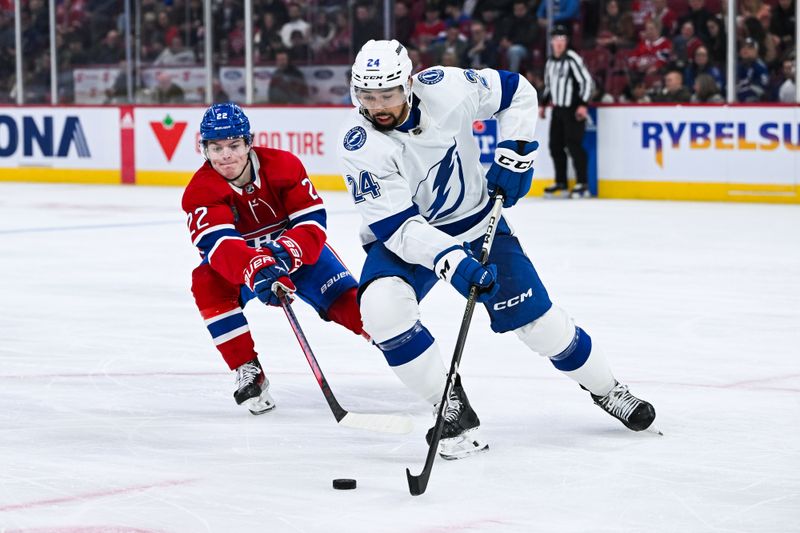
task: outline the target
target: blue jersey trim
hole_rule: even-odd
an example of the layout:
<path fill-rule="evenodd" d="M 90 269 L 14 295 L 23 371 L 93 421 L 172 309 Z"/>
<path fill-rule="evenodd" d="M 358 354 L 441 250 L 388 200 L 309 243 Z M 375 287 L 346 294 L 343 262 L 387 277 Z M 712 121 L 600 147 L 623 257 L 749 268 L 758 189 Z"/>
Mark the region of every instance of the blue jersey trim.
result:
<path fill-rule="evenodd" d="M 394 128 L 399 131 L 407 133 L 420 124 L 421 114 L 419 107 L 420 101 L 418 97 L 414 96 L 412 102 L 411 111 L 407 120 L 402 124 Z"/>
<path fill-rule="evenodd" d="M 508 108 L 519 85 L 519 74 L 503 70 L 498 70 L 498 75 L 499 73 L 502 92 L 500 106 L 497 112 L 498 113 Z"/>
<path fill-rule="evenodd" d="M 410 329 L 393 338 L 378 344 L 388 363 L 392 367 L 400 366 L 411 361 L 423 353 L 433 344 L 434 340 L 429 331 L 418 320 Z"/>
<path fill-rule="evenodd" d="M 492 203 L 488 202 L 479 212 L 460 220 L 451 223 L 434 226 L 439 230 L 451 236 L 456 236 L 472 228 L 484 218 L 488 215 L 492 208 Z"/>
<path fill-rule="evenodd" d="M 209 252 L 220 238 L 228 236 L 237 237 L 241 237 L 240 233 L 234 229 L 225 228 L 209 233 L 201 238 L 197 245 L 204 255 Z"/>
<path fill-rule="evenodd" d="M 564 351 L 557 355 L 550 358 L 553 365 L 559 370 L 567 372 L 575 370 L 581 367 L 587 360 L 591 352 L 591 339 L 589 335 L 583 331 L 580 327 L 576 327 L 576 331 L 575 336 L 572 342 Z"/>
<path fill-rule="evenodd" d="M 419 214 L 417 206 L 413 205 L 408 208 L 400 212 L 368 225 L 378 239 L 385 242 L 395 233 L 406 220 Z"/>
<path fill-rule="evenodd" d="M 313 211 L 292 219 L 289 224 L 289 228 L 297 226 L 301 222 L 313 221 L 316 222 L 322 226 L 322 227 L 327 229 L 327 215 L 324 209 Z"/>

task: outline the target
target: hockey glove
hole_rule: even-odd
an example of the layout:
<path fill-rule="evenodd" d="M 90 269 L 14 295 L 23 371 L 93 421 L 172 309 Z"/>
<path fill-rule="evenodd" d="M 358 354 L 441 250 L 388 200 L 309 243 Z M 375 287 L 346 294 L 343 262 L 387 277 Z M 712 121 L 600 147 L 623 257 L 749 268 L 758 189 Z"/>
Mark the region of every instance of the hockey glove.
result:
<path fill-rule="evenodd" d="M 470 288 L 474 285 L 478 287 L 477 301 L 483 303 L 495 296 L 499 289 L 499 285 L 497 281 L 497 270 L 495 265 L 483 265 L 473 257 L 472 252 L 465 246 L 453 246 L 444 250 L 436 257 L 434 262 L 435 272 L 439 278 L 448 282 L 460 293 L 465 297 L 469 296 Z"/>
<path fill-rule="evenodd" d="M 291 273 L 295 272 L 299 267 L 303 265 L 302 259 L 302 253 L 300 249 L 294 241 L 287 237 L 280 237 L 272 241 L 267 242 L 264 247 L 268 249 L 276 259 L 278 263 L 285 267 Z"/>
<path fill-rule="evenodd" d="M 269 251 L 264 249 L 259 249 L 263 254 L 253 258 L 243 273 L 245 283 L 264 304 L 275 306 L 280 306 L 279 291 L 288 295 L 297 290 L 288 275 L 288 270 L 283 261 L 277 261 L 272 255 L 268 255 Z"/>
<path fill-rule="evenodd" d="M 518 200 L 526 195 L 530 189 L 532 183 L 533 169 L 532 165 L 538 153 L 537 151 L 539 144 L 535 141 L 530 142 L 522 141 L 505 140 L 497 145 L 494 161 L 486 175 L 488 183 L 489 192 L 492 196 L 499 188 L 506 193 L 502 207 L 507 208 L 513 206 Z"/>

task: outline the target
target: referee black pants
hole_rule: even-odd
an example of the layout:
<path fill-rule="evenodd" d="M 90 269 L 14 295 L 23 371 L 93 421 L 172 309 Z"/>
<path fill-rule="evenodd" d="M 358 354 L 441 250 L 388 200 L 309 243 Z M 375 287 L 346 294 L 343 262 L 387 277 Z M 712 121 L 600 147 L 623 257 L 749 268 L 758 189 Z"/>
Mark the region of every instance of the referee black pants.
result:
<path fill-rule="evenodd" d="M 553 107 L 549 135 L 549 148 L 554 164 L 556 185 L 567 188 L 567 149 L 572 158 L 576 173 L 576 181 L 581 184 L 588 185 L 588 177 L 587 172 L 588 156 L 582 145 L 583 136 L 585 131 L 585 120 L 580 121 L 575 118 L 575 108 Z"/>

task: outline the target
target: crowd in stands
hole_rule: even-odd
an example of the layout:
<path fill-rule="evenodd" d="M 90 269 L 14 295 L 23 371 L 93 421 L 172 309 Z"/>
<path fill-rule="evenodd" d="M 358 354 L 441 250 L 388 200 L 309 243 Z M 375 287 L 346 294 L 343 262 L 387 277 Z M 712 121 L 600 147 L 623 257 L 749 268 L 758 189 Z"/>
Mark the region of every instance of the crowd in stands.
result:
<path fill-rule="evenodd" d="M 571 28 L 571 46 L 582 56 L 595 80 L 595 102 L 723 102 L 726 91 L 727 0 L 552 0 L 554 20 Z M 408 47 L 417 71 L 436 64 L 473 68 L 492 67 L 521 72 L 541 90 L 543 66 L 546 60 L 547 0 L 395 0 L 392 5 L 393 36 Z M 275 100 L 290 98 L 293 103 L 302 102 L 307 91 L 295 64 L 350 64 L 355 53 L 368 39 L 383 38 L 383 2 L 320 0 L 253 0 L 253 41 L 255 65 L 277 65 L 287 77 L 287 88 L 276 91 Z M 738 62 L 735 93 L 739 102 L 794 102 L 795 0 L 737 0 L 738 10 L 735 15 Z M 125 66 L 124 0 L 58 0 L 56 41 L 60 102 L 72 102 L 72 69 L 94 65 Z M 133 41 L 140 65 L 168 67 L 204 64 L 203 0 L 139 0 L 139 31 Z M 48 5 L 44 0 L 22 0 L 23 64 L 26 103 L 50 103 L 50 55 Z M 214 65 L 244 65 L 245 32 L 242 0 L 213 0 Z M 0 0 L 0 103 L 16 100 L 14 21 L 13 1 Z M 170 80 L 158 80 L 159 102 L 181 102 L 180 87 L 171 87 Z M 127 77 L 115 83 L 116 95 L 126 94 Z"/>

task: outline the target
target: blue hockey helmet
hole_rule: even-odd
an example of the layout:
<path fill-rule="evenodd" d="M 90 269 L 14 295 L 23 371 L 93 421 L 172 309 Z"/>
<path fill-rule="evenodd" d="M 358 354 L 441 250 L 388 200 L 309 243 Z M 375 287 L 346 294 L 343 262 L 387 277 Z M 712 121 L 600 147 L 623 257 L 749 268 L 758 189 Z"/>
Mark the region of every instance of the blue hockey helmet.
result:
<path fill-rule="evenodd" d="M 208 141 L 243 138 L 248 145 L 252 143 L 252 134 L 249 120 L 240 106 L 233 102 L 217 104 L 211 105 L 205 112 L 201 122 L 200 128 L 201 142 L 204 143 Z"/>

